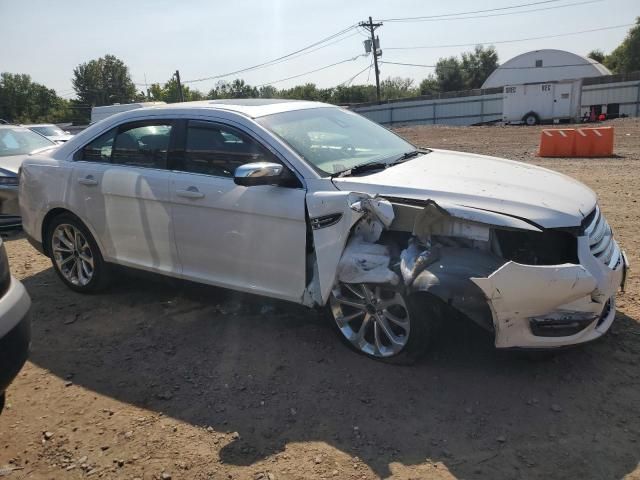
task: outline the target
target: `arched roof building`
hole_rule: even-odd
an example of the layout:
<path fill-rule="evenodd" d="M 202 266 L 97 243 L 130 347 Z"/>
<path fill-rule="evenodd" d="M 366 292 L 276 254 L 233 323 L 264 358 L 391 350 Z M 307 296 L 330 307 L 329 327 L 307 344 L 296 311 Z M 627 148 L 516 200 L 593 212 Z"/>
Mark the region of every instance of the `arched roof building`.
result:
<path fill-rule="evenodd" d="M 611 75 L 610 71 L 603 65 L 594 60 L 567 51 L 551 49 L 544 49 L 524 53 L 509 60 L 492 72 L 483 84 L 482 89 L 529 83 L 548 82 L 562 80 Z"/>

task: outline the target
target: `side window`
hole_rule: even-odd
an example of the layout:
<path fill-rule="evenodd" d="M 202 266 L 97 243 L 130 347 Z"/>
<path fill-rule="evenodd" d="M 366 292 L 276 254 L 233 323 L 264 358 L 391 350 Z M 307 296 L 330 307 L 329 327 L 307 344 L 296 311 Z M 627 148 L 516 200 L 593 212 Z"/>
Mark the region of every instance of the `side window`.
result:
<path fill-rule="evenodd" d="M 201 121 L 188 121 L 184 158 L 181 170 L 188 172 L 228 177 L 233 177 L 236 168 L 242 164 L 265 161 L 280 163 L 271 153 L 250 137 L 235 129 L 214 123 Z"/>
<path fill-rule="evenodd" d="M 116 164 L 152 168 L 166 168 L 172 126 L 170 122 L 164 123 L 138 123 L 120 126 L 113 142 L 112 163 Z"/>
<path fill-rule="evenodd" d="M 112 150 L 114 138 L 118 129 L 112 129 L 92 141 L 76 154 L 76 160 L 81 160 L 95 162 L 109 163 L 111 159 Z"/>

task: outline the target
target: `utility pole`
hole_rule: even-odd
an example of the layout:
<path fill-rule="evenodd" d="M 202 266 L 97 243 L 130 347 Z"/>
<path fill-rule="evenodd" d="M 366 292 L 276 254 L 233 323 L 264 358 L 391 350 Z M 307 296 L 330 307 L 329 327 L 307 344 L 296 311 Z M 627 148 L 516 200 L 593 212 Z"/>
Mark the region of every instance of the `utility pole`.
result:
<path fill-rule="evenodd" d="M 184 96 L 182 87 L 181 83 L 179 70 L 176 70 L 175 75 L 176 78 L 180 102 L 184 102 Z"/>
<path fill-rule="evenodd" d="M 373 55 L 375 72 L 376 80 L 376 97 L 378 102 L 380 102 L 380 85 L 379 74 L 378 57 L 382 55 L 382 51 L 379 44 L 379 38 L 375 36 L 375 29 L 382 26 L 382 23 L 373 23 L 371 15 L 368 22 L 360 22 L 360 26 L 369 30 L 371 38 L 371 50 Z"/>

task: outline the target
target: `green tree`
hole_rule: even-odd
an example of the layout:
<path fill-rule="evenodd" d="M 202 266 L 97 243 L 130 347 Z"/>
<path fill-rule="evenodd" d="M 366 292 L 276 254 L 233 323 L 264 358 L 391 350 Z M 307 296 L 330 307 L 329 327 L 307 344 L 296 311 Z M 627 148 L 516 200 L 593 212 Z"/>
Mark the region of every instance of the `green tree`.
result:
<path fill-rule="evenodd" d="M 414 80 L 410 78 L 394 77 L 389 77 L 380 83 L 381 95 L 382 99 L 393 99 L 417 96 L 419 93 L 418 89 L 414 87 Z"/>
<path fill-rule="evenodd" d="M 316 101 L 320 101 L 320 94 L 315 84 L 313 83 L 309 83 L 302 85 L 297 85 L 293 87 L 288 89 L 284 89 L 280 90 L 279 94 L 282 98 L 303 100 Z"/>
<path fill-rule="evenodd" d="M 149 96 L 152 101 L 163 101 L 167 103 L 181 102 L 177 81 L 174 76 L 163 85 L 158 84 L 156 83 L 151 85 L 149 89 Z M 192 89 L 188 86 L 182 84 L 182 90 L 184 98 L 184 101 L 193 101 L 202 100 L 206 98 L 204 94 L 196 89 Z"/>
<path fill-rule="evenodd" d="M 278 89 L 274 87 L 271 85 L 264 85 L 258 88 L 258 96 L 261 98 L 278 98 L 279 94 Z"/>
<path fill-rule="evenodd" d="M 376 88 L 372 85 L 352 85 L 348 87 L 342 85 L 334 88 L 331 98 L 330 103 L 339 104 L 345 104 L 358 103 L 371 102 L 376 100 Z"/>
<path fill-rule="evenodd" d="M 111 54 L 79 65 L 73 71 L 72 84 L 79 100 L 89 105 L 96 106 L 109 105 L 115 103 L 129 103 L 135 99 L 136 93 L 136 88 L 130 77 L 128 67 L 120 60 Z"/>
<path fill-rule="evenodd" d="M 234 79 L 229 85 L 229 93 L 231 98 L 255 98 L 259 96 L 258 89 L 248 84 L 242 79 Z"/>
<path fill-rule="evenodd" d="M 587 54 L 587 57 L 596 61 L 602 64 L 604 64 L 606 56 L 604 52 L 600 49 L 594 49 Z"/>
<path fill-rule="evenodd" d="M 13 74 L 5 72 L 0 75 L 0 117 L 8 121 L 23 123 L 65 121 L 69 115 L 69 103 L 56 95 L 55 91 L 32 81 L 30 76 L 25 74 Z"/>
<path fill-rule="evenodd" d="M 439 92 L 439 84 L 437 78 L 430 74 L 427 78 L 423 79 L 419 85 L 418 89 L 420 95 L 433 95 Z"/>
<path fill-rule="evenodd" d="M 608 55 L 605 57 L 604 62 L 607 67 L 615 73 L 626 73 L 640 70 L 640 16 L 636 20 L 636 25 L 632 27 L 621 44 Z"/>
<path fill-rule="evenodd" d="M 439 59 L 436 65 L 435 73 L 440 91 L 445 92 L 461 90 L 465 89 L 466 82 L 460 61 L 455 57 L 451 56 L 451 57 Z"/>
<path fill-rule="evenodd" d="M 463 73 L 465 88 L 470 89 L 475 89 L 480 88 L 486 79 L 498 66 L 498 55 L 494 47 L 492 46 L 486 48 L 478 44 L 473 51 L 462 53 L 460 65 Z"/>

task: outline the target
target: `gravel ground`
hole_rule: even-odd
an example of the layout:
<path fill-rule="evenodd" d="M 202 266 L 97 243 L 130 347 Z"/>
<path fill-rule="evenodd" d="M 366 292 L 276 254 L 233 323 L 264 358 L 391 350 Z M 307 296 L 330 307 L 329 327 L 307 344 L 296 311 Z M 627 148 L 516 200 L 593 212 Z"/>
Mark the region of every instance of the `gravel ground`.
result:
<path fill-rule="evenodd" d="M 82 296 L 63 288 L 46 260 L 17 235 L 6 242 L 13 274 L 24 282 L 33 299 L 33 345 L 31 359 L 8 392 L 8 407 L 0 418 L 0 477 L 46 479 L 112 478 L 123 479 L 241 479 L 346 478 L 450 479 L 454 478 L 527 479 L 531 478 L 640 479 L 640 276 L 633 270 L 626 293 L 620 297 L 616 321 L 609 335 L 599 341 L 538 362 L 515 353 L 494 351 L 491 337 L 467 322 L 451 321 L 427 359 L 412 367 L 394 367 L 362 358 L 342 346 L 321 316 L 297 306 L 142 274 L 122 273 L 117 285 L 102 295 Z M 608 123 L 616 127 L 616 159 L 542 159 L 534 157 L 540 128 L 512 127 L 416 127 L 399 129 L 400 133 L 418 144 L 508 157 L 555 169 L 580 179 L 598 192 L 603 210 L 634 265 L 639 265 L 640 121 L 622 120 Z"/>

